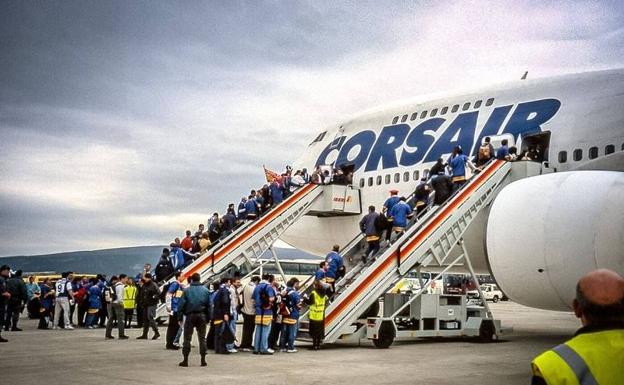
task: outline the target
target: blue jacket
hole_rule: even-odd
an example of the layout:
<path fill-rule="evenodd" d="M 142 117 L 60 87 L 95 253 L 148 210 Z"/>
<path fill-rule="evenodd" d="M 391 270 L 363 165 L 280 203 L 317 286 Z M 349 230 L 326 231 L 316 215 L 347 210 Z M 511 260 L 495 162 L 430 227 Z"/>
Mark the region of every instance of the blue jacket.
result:
<path fill-rule="evenodd" d="M 323 280 L 326 276 L 326 272 L 323 269 L 319 268 L 315 273 L 315 279 L 321 281 L 319 280 Z"/>
<path fill-rule="evenodd" d="M 407 217 L 412 214 L 412 208 L 406 203 L 402 201 L 393 206 L 390 215 L 393 219 L 393 226 L 400 227 L 407 227 Z"/>
<path fill-rule="evenodd" d="M 255 214 L 257 215 L 257 204 L 255 200 L 256 199 L 249 199 L 245 204 L 246 215 Z"/>
<path fill-rule="evenodd" d="M 298 320 L 300 316 L 300 310 L 297 305 L 301 302 L 301 296 L 299 292 L 291 287 L 286 288 L 287 294 L 287 301 L 286 305 L 290 312 L 290 319 Z"/>
<path fill-rule="evenodd" d="M 262 293 L 269 297 L 275 297 L 276 294 L 274 289 L 271 284 L 265 281 L 261 281 L 254 289 L 253 296 L 255 304 L 256 315 L 272 316 L 273 312 L 270 304 L 264 308 L 262 306 Z"/>
<path fill-rule="evenodd" d="M 455 156 L 450 162 L 450 166 L 452 170 L 452 176 L 455 177 L 464 177 L 466 174 L 465 166 L 468 161 L 468 157 L 463 154 L 462 154 Z"/>
<path fill-rule="evenodd" d="M 173 266 L 175 270 L 181 269 L 184 265 L 185 261 L 185 258 L 183 250 L 179 247 L 172 247 L 171 249 L 170 258 Z"/>
<path fill-rule="evenodd" d="M 177 312 L 179 308 L 179 303 L 180 299 L 183 294 L 183 288 L 178 281 L 174 281 L 174 282 L 170 284 L 168 289 L 167 292 L 171 294 L 171 308 L 172 312 Z"/>
<path fill-rule="evenodd" d="M 508 145 L 507 147 L 506 145 L 501 147 L 496 151 L 496 159 L 503 160 L 505 160 L 505 158 L 509 153 Z"/>
<path fill-rule="evenodd" d="M 328 265 L 328 269 L 326 273 L 327 277 L 335 279 L 338 269 L 343 266 L 343 259 L 341 255 L 334 251 L 331 251 L 326 257 L 326 261 Z"/>
<path fill-rule="evenodd" d="M 270 194 L 272 198 L 274 206 L 282 202 L 283 200 L 283 190 L 281 186 L 277 183 L 271 183 L 270 187 L 269 185 Z"/>
<path fill-rule="evenodd" d="M 178 303 L 178 319 L 183 320 L 183 315 L 187 315 L 191 313 L 201 313 L 208 314 L 210 310 L 211 299 L 209 290 L 199 282 L 192 282 L 184 291 Z"/>
<path fill-rule="evenodd" d="M 101 309 L 101 307 L 102 301 L 101 303 L 102 292 L 100 288 L 96 285 L 93 285 L 89 288 L 88 293 L 89 308 L 94 309 Z"/>
<path fill-rule="evenodd" d="M 238 206 L 238 210 L 237 215 L 238 213 L 238 219 L 242 220 L 245 219 L 246 219 L 246 215 L 245 202 L 243 202 L 241 201 Z"/>
<path fill-rule="evenodd" d="M 371 236 L 378 235 L 379 231 L 377 229 L 375 225 L 376 222 L 379 217 L 379 213 L 375 212 L 371 212 L 373 213 L 369 213 L 362 218 L 359 224 L 361 231 L 367 235 L 365 236 Z"/>
<path fill-rule="evenodd" d="M 42 283 L 41 285 L 40 283 L 41 294 L 40 299 L 41 297 L 41 304 L 46 310 L 50 310 L 53 306 L 53 296 L 47 296 L 51 291 L 50 287 Z"/>
<path fill-rule="evenodd" d="M 395 195 L 390 197 L 385 201 L 384 206 L 385 207 L 386 207 L 388 212 L 392 209 L 394 205 L 399 202 L 400 199 L 401 198 Z"/>

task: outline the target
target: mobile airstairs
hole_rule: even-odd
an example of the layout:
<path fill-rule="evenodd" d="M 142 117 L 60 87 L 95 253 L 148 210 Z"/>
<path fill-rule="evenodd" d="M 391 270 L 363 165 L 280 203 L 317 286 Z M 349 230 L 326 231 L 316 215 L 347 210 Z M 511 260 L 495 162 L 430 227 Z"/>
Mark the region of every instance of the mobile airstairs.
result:
<path fill-rule="evenodd" d="M 206 282 L 230 271 L 237 270 L 245 264 L 248 270 L 253 270 L 261 264 L 260 258 L 288 228 L 304 215 L 332 216 L 361 214 L 361 208 L 360 191 L 349 186 L 337 185 L 326 185 L 306 184 L 295 191 L 282 202 L 254 221 L 245 222 L 237 228 L 229 235 L 215 244 L 190 264 L 182 270 L 183 278 L 189 277 L 195 273 L 200 273 L 202 283 Z M 167 315 L 166 304 L 160 304 L 157 309 L 156 317 L 161 319 Z M 172 278 L 161 285 L 160 290 L 172 282 Z"/>
<path fill-rule="evenodd" d="M 418 218 L 413 219 L 402 236 L 378 252 L 374 260 L 358 263 L 336 284 L 335 293 L 325 312 L 325 344 L 339 341 L 358 342 L 363 339 L 370 339 L 379 347 L 387 347 L 396 339 L 459 335 L 495 338 L 501 331 L 500 322 L 493 319 L 486 302 L 482 307 L 466 308 L 465 296 L 433 296 L 425 293 L 432 281 L 420 283 L 420 291 L 392 299 L 391 303 L 384 303 L 384 317 L 377 317 L 379 300 L 401 279 L 409 272 L 416 270 L 419 277 L 421 269 L 436 270 L 443 273 L 454 267 L 465 266 L 477 282 L 463 240 L 464 233 L 479 213 L 487 208 L 501 189 L 512 181 L 541 173 L 541 164 L 531 162 L 508 162 L 496 160 L 488 164 L 442 205 L 431 207 Z M 364 246 L 361 235 L 344 249 L 345 258 L 361 252 Z M 307 324 L 304 313 L 300 335 L 305 337 Z M 456 258 L 450 258 L 455 248 L 461 249 L 461 255 Z"/>

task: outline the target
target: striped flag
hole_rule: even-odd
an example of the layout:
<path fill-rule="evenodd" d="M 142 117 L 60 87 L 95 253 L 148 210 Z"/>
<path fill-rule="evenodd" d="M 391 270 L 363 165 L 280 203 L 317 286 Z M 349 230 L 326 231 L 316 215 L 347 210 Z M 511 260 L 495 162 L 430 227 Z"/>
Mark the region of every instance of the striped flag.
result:
<path fill-rule="evenodd" d="M 282 178 L 281 177 L 278 173 L 268 169 L 263 165 L 263 167 L 266 179 L 268 183 L 271 183 L 273 180 L 278 179 L 278 180 Z"/>

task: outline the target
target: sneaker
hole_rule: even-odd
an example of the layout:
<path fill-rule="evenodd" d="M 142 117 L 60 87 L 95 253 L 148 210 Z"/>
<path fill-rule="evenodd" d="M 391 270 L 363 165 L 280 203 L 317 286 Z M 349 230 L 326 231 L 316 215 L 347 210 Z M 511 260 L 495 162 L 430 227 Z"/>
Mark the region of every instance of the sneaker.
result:
<path fill-rule="evenodd" d="M 67 330 L 75 330 L 73 329 L 75 328 L 70 325 L 69 325 L 64 328 Z"/>
<path fill-rule="evenodd" d="M 296 349 L 290 349 L 286 351 L 288 352 L 286 353 L 295 353 L 299 351 Z"/>
<path fill-rule="evenodd" d="M 239 352 L 235 349 L 230 349 L 226 351 L 231 354 L 237 353 Z"/>
<path fill-rule="evenodd" d="M 273 349 L 269 348 L 267 350 L 268 353 L 273 354 L 275 351 Z"/>

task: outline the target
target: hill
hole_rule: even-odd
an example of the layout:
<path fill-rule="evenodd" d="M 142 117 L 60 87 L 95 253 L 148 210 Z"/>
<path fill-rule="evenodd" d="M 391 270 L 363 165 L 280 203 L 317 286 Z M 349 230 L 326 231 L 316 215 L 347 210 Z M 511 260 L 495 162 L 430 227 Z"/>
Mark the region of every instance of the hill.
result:
<path fill-rule="evenodd" d="M 119 273 L 134 274 L 140 271 L 145 263 L 150 263 L 155 266 L 161 254 L 163 246 L 142 246 L 134 247 L 94 250 L 90 251 L 80 251 L 28 256 L 14 256 L 0 257 L 0 264 L 8 264 L 14 270 L 20 269 L 26 272 L 60 272 L 69 270 L 81 273 L 98 273 L 110 275 Z M 284 259 L 313 259 L 317 257 L 296 249 L 282 248 L 275 248 L 278 256 Z"/>

